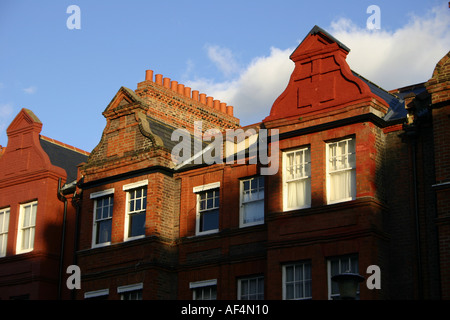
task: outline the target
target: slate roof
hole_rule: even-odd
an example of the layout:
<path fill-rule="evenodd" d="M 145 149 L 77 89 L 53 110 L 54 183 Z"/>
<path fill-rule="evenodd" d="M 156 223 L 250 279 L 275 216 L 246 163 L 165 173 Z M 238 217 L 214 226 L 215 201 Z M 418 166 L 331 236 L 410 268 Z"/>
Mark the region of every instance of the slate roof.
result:
<path fill-rule="evenodd" d="M 67 179 L 66 183 L 70 183 L 77 179 L 77 165 L 83 162 L 86 162 L 88 157 L 87 153 L 81 151 L 74 150 L 75 148 L 71 149 L 67 146 L 60 145 L 49 140 L 52 140 L 41 136 L 40 139 L 40 144 L 42 148 L 48 155 L 53 166 L 54 165 L 63 168 L 67 174 Z"/>
<path fill-rule="evenodd" d="M 150 129 L 154 135 L 156 135 L 161 138 L 162 141 L 165 148 L 169 149 L 167 150 L 172 150 L 173 147 L 178 144 L 178 141 L 172 141 L 171 138 L 173 131 L 177 129 L 176 128 L 172 126 L 166 124 L 160 121 L 154 119 L 149 116 L 147 116 L 147 120 L 149 124 L 150 128 Z"/>
<path fill-rule="evenodd" d="M 391 121 L 396 120 L 407 117 L 407 112 L 405 108 L 405 102 L 403 98 L 406 95 L 399 96 L 391 93 L 385 90 L 352 70 L 352 73 L 366 83 L 369 87 L 372 93 L 378 96 L 386 102 L 389 106 L 388 113 L 382 118 L 386 121 Z"/>

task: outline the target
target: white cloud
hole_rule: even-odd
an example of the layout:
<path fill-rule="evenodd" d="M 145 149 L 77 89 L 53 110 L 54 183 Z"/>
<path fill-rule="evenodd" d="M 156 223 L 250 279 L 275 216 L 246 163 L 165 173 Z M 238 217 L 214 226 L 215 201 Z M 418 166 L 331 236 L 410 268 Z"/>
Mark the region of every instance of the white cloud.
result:
<path fill-rule="evenodd" d="M 29 86 L 31 87 L 25 88 L 24 87 L 23 91 L 28 94 L 33 94 L 37 92 L 37 87 L 33 86 Z"/>
<path fill-rule="evenodd" d="M 356 26 L 352 21 L 345 19 L 340 19 L 332 23 L 328 32 L 351 49 L 347 61 L 351 68 L 373 82 L 388 90 L 426 81 L 430 78 L 436 64 L 450 49 L 450 11 L 445 7 L 435 7 L 421 17 L 411 16 L 404 26 L 394 31 L 383 30 L 383 20 L 381 20 L 381 30 L 370 30 Z"/>
<path fill-rule="evenodd" d="M 243 69 L 237 78 L 222 82 L 216 82 L 210 79 L 201 79 L 187 83 L 190 87 L 199 89 L 213 97 L 234 106 L 234 115 L 241 119 L 241 124 L 245 125 L 259 122 L 269 115 L 271 106 L 275 100 L 285 89 L 294 67 L 293 63 L 288 57 L 292 53 L 293 49 L 289 49 L 283 50 L 275 48 L 271 48 L 269 56 L 254 58 L 247 67 Z"/>
<path fill-rule="evenodd" d="M 211 61 L 215 63 L 216 67 L 226 76 L 229 76 L 238 71 L 239 71 L 239 66 L 234 57 L 232 51 L 227 48 L 220 47 L 216 45 L 210 45 L 206 47 L 208 56 Z"/>
<path fill-rule="evenodd" d="M 438 8 L 433 9 L 422 17 L 412 16 L 404 26 L 394 31 L 385 31 L 381 20 L 381 30 L 369 30 L 364 27 L 358 27 L 351 20 L 339 19 L 333 22 L 327 31 L 352 50 L 347 58 L 350 68 L 375 83 L 388 90 L 427 81 L 431 76 L 436 64 L 449 51 L 450 37 L 450 11 L 446 8 Z M 195 81 L 187 81 L 186 85 L 206 93 L 215 98 L 234 106 L 234 115 L 241 119 L 241 124 L 246 125 L 259 122 L 269 115 L 273 102 L 285 89 L 295 64 L 288 58 L 295 48 L 281 49 L 271 47 L 269 55 L 255 58 L 245 67 L 239 69 L 230 50 L 211 45 L 207 49 L 209 57 L 226 76 L 235 72 L 239 74 L 232 79 L 219 82 L 211 79 L 199 79 Z"/>

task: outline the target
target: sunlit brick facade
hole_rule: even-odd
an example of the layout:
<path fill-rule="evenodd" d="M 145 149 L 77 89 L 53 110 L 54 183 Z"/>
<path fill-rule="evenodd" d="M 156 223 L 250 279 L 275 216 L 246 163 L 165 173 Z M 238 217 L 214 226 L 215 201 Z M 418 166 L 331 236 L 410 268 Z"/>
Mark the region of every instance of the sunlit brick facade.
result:
<path fill-rule="evenodd" d="M 77 176 L 77 164 L 86 161 L 88 153 L 40 134 L 43 124 L 31 110 L 22 109 L 7 129 L 8 144 L 0 156 L 0 300 L 15 299 L 71 299 L 71 293 L 65 284 L 65 277 L 67 266 L 74 264 L 74 253 L 76 226 L 76 209 L 72 204 Z"/>
<path fill-rule="evenodd" d="M 367 268 L 374 264 L 381 269 L 381 289 L 370 289 L 362 282 L 358 293 L 360 299 L 421 298 L 438 298 L 446 296 L 445 268 L 441 270 L 438 236 L 445 242 L 445 200 L 434 200 L 434 195 L 447 192 L 448 175 L 434 181 L 433 145 L 440 147 L 433 136 L 448 126 L 444 120 L 441 128 L 433 126 L 434 115 L 445 113 L 448 108 L 448 87 L 447 58 L 442 59 L 430 82 L 387 92 L 351 70 L 346 60 L 349 49 L 319 27 L 314 27 L 290 57 L 296 65 L 286 89 L 273 104 L 270 114 L 259 123 L 243 128 L 233 116 L 232 107 L 171 80 L 149 70 L 135 91 L 122 87 L 103 113 L 108 122 L 100 142 L 81 171 L 82 206 L 79 263 L 82 270 L 82 289 L 77 292 L 77 299 L 97 297 L 112 299 L 127 298 L 127 292 L 136 292 L 144 299 L 195 299 L 202 298 L 235 299 L 257 298 L 274 299 L 329 299 L 338 296 L 330 277 L 337 272 L 353 271 L 368 278 Z M 215 127 L 225 134 L 227 129 L 279 130 L 279 149 L 276 175 L 262 175 L 260 170 L 268 164 L 252 163 L 248 153 L 245 163 L 198 163 L 199 155 L 180 165 L 171 162 L 171 152 L 178 142 L 171 139 L 173 130 L 183 128 L 195 135 L 195 121 L 202 121 L 203 131 Z M 146 205 L 139 237 L 130 237 L 130 212 L 137 201 L 130 199 L 130 190 L 146 190 Z M 108 217 L 107 238 L 103 244 L 94 243 L 100 219 L 94 218 L 99 199 L 109 194 L 113 199 L 113 208 Z M 429 88 L 440 88 L 443 102 L 431 102 L 437 93 Z M 440 211 L 443 217 L 437 225 L 433 215 Z"/>
<path fill-rule="evenodd" d="M 448 203 L 450 180 L 448 153 L 449 135 L 450 53 L 440 60 L 428 81 L 388 92 L 352 70 L 346 60 L 350 49 L 316 25 L 289 57 L 295 65 L 286 88 L 274 102 L 270 112 L 262 121 L 242 128 L 233 107 L 150 70 L 135 91 L 122 86 L 104 111 L 106 126 L 98 144 L 79 168 L 74 202 L 79 210 L 75 263 L 81 268 L 81 289 L 72 290 L 74 299 L 273 299 L 334 299 L 339 297 L 337 286 L 331 279 L 334 274 L 348 272 L 359 273 L 367 280 L 371 275 L 370 266 L 379 266 L 381 288 L 369 288 L 364 280 L 359 286 L 358 299 L 450 299 L 448 251 L 446 244 L 450 236 Z M 226 133 L 238 131 L 257 133 L 240 142 L 227 138 Z M 244 161 L 226 161 L 227 150 L 244 151 Z M 206 160 L 212 146 L 221 146 L 213 164 Z M 216 134 L 209 129 L 218 129 L 224 139 L 216 145 Z M 263 149 L 268 153 L 269 163 L 260 157 Z M 277 169 L 267 175 L 269 167 Z"/>

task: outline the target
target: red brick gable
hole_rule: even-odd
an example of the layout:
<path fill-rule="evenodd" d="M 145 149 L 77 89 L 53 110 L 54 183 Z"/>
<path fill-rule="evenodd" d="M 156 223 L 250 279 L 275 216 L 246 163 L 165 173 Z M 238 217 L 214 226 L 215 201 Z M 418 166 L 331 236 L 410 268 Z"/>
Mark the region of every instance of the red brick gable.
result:
<path fill-rule="evenodd" d="M 286 89 L 276 100 L 273 105 L 269 116 L 265 118 L 264 122 L 301 116 L 319 114 L 350 105 L 377 98 L 371 91 L 368 85 L 361 79 L 353 74 L 345 59 L 350 50 L 316 25 L 289 58 L 296 64 Z"/>
<path fill-rule="evenodd" d="M 9 126 L 7 130 L 8 140 L 7 148 L 2 157 L 0 163 L 0 181 L 7 183 L 12 183 L 11 177 L 23 176 L 40 172 L 48 171 L 65 178 L 66 174 L 63 169 L 52 165 L 49 157 L 46 152 L 42 149 L 39 138 L 42 127 L 42 123 L 32 111 L 27 109 L 22 109 Z"/>

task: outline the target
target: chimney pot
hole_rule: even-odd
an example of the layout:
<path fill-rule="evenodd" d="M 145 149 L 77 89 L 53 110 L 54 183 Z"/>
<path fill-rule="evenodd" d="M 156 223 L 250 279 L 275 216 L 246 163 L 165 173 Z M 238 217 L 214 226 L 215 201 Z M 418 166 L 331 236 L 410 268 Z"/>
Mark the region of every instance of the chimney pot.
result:
<path fill-rule="evenodd" d="M 213 97 L 209 97 L 209 95 L 206 99 L 207 103 L 207 106 L 212 107 L 213 107 Z"/>
<path fill-rule="evenodd" d="M 233 116 L 233 106 L 227 106 L 226 109 L 228 115 Z"/>
<path fill-rule="evenodd" d="M 198 101 L 199 99 L 199 91 L 197 90 L 193 90 L 192 93 L 192 99 Z"/>
<path fill-rule="evenodd" d="M 178 85 L 178 81 L 174 81 L 176 80 L 172 81 L 171 82 L 171 88 L 173 91 L 177 91 Z"/>
<path fill-rule="evenodd" d="M 163 85 L 163 76 L 160 74 L 156 74 L 155 77 L 155 82 L 160 85 Z"/>
<path fill-rule="evenodd" d="M 214 109 L 219 110 L 220 110 L 220 100 L 215 100 L 213 101 L 214 105 Z"/>
<path fill-rule="evenodd" d="M 170 88 L 170 78 L 164 78 L 163 81 L 163 86 L 166 88 Z"/>
<path fill-rule="evenodd" d="M 147 81 L 153 81 L 153 70 L 146 70 L 146 74 L 145 79 Z"/>
<path fill-rule="evenodd" d="M 182 95 L 184 95 L 184 84 L 178 84 L 178 88 L 176 89 L 178 89 L 178 93 Z"/>
<path fill-rule="evenodd" d="M 227 111 L 226 107 L 226 103 L 220 103 L 220 111 L 224 113 L 226 113 L 226 109 Z"/>
<path fill-rule="evenodd" d="M 202 93 L 200 95 L 200 101 L 202 104 L 206 104 L 206 94 Z"/>
<path fill-rule="evenodd" d="M 184 96 L 188 97 L 189 99 L 191 96 L 191 88 L 189 87 L 185 87 L 184 90 Z"/>

